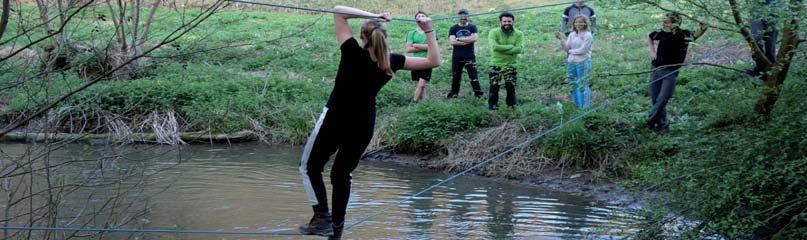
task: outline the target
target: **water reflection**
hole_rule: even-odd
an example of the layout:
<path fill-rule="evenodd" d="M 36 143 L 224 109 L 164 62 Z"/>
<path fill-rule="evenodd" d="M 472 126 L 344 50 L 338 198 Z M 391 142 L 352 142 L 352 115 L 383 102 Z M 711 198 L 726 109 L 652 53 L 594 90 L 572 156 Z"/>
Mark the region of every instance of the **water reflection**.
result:
<path fill-rule="evenodd" d="M 454 181 L 402 204 L 400 211 L 407 214 L 408 219 L 403 219 L 385 216 L 372 224 L 377 225 L 386 222 L 389 226 L 381 230 L 407 232 L 407 238 L 473 239 L 477 238 L 494 239 L 581 239 L 619 238 L 630 235 L 633 220 L 613 206 L 602 206 L 588 199 L 555 192 L 541 190 L 497 180 L 483 179 L 472 177 L 460 177 Z M 438 182 L 447 175 L 421 170 L 410 172 L 392 168 L 373 173 L 390 177 L 385 187 L 367 191 L 382 195 L 383 189 L 395 189 L 389 186 L 396 181 L 406 185 L 398 188 L 406 191 L 398 194 L 398 198 L 404 198 Z M 368 168 L 384 166 L 382 164 L 368 163 Z M 405 228 L 400 226 L 400 220 L 408 223 Z M 368 199 L 353 199 L 357 201 L 371 201 Z M 363 226 L 368 229 L 373 226 Z"/>

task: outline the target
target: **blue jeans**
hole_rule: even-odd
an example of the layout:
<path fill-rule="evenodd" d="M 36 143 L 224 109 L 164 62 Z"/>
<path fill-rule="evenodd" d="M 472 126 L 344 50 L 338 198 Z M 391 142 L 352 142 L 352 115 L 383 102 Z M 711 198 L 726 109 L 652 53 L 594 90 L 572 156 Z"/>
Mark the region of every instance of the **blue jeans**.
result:
<path fill-rule="evenodd" d="M 591 60 L 587 60 L 579 63 L 567 63 L 567 74 L 572 83 L 571 97 L 574 104 L 576 106 L 580 109 L 586 109 L 590 108 L 591 104 L 590 77 L 590 73 L 592 66 Z"/>
<path fill-rule="evenodd" d="M 649 93 L 653 106 L 649 114 L 647 124 L 648 128 L 655 129 L 663 129 L 668 128 L 669 122 L 667 118 L 666 107 L 667 103 L 673 95 L 675 87 L 676 80 L 679 72 L 675 69 L 659 69 L 652 72 L 649 81 Z"/>

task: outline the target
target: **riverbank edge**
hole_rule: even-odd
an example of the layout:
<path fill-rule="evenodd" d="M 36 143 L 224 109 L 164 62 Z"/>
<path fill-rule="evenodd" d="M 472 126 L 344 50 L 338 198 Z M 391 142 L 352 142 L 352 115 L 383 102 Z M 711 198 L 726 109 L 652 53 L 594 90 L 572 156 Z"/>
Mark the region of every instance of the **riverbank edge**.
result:
<path fill-rule="evenodd" d="M 561 192 L 577 196 L 593 198 L 597 201 L 603 202 L 632 210 L 642 210 L 651 202 L 661 197 L 663 193 L 648 191 L 632 191 L 616 183 L 625 179 L 617 178 L 600 179 L 594 176 L 590 170 L 584 170 L 564 171 L 556 169 L 542 170 L 540 176 L 524 178 L 511 178 L 483 175 L 473 172 L 468 174 L 495 180 L 502 181 Z M 365 156 L 363 161 L 383 162 L 434 170 L 443 171 L 429 166 L 429 162 L 438 160 L 438 156 L 422 156 L 410 155 L 385 151 L 378 151 Z"/>

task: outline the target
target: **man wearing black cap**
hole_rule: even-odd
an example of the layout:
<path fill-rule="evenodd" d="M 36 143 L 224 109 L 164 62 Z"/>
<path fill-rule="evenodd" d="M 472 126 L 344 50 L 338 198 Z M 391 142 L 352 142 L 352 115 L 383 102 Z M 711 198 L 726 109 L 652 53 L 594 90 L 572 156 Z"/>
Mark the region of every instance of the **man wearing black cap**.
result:
<path fill-rule="evenodd" d="M 452 86 L 447 98 L 455 98 L 459 93 L 460 85 L 463 69 L 467 70 L 475 97 L 481 97 L 483 94 L 479 84 L 475 62 L 474 44 L 477 40 L 477 27 L 468 22 L 468 12 L 465 8 L 458 11 L 459 19 L 459 23 L 451 27 L 449 33 L 449 37 L 450 43 L 453 47 L 452 66 Z"/>

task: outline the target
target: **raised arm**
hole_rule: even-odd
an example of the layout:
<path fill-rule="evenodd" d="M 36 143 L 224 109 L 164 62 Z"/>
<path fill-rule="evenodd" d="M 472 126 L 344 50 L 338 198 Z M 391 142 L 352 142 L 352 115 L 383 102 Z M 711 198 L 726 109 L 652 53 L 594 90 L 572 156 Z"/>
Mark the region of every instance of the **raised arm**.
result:
<path fill-rule="evenodd" d="M 699 29 L 693 35 L 693 40 L 696 40 L 702 36 L 708 28 L 707 23 L 703 22 L 705 21 L 700 21 L 699 24 Z"/>
<path fill-rule="evenodd" d="M 564 39 L 564 34 L 560 32 L 556 32 L 555 35 L 559 45 L 563 51 L 563 52 L 568 53 L 569 51 L 565 40 Z"/>
<path fill-rule="evenodd" d="M 422 70 L 434 68 L 440 66 L 441 63 L 440 58 L 440 51 L 437 42 L 432 21 L 430 18 L 422 18 L 417 21 L 422 30 L 423 28 L 427 38 L 428 54 L 427 58 L 413 57 L 406 57 L 406 60 L 404 64 L 404 69 L 409 70 Z"/>
<path fill-rule="evenodd" d="M 334 14 L 334 25 L 338 44 L 341 46 L 344 42 L 353 37 L 353 33 L 346 19 L 355 18 L 365 18 L 369 19 L 378 18 L 384 21 L 389 21 L 390 17 L 388 13 L 380 14 L 376 14 L 354 8 L 342 6 L 335 6 L 333 9 L 334 12 L 339 12 Z"/>

